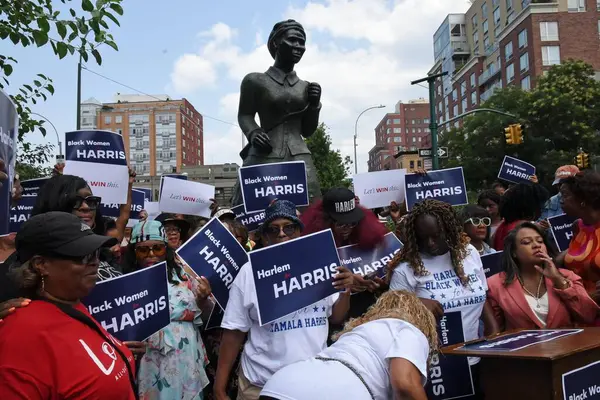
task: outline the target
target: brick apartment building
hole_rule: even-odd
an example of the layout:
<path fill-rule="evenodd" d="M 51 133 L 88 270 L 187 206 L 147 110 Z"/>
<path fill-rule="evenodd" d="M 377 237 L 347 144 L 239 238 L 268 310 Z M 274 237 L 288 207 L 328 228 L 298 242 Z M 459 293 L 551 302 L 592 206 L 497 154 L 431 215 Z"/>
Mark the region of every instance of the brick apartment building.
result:
<path fill-rule="evenodd" d="M 396 104 L 394 113 L 387 113 L 375 129 L 376 145 L 369 151 L 368 172 L 400 168 L 394 157 L 397 153 L 405 151 L 411 151 L 430 147 L 429 113 L 429 103 L 423 99 L 412 100 L 407 103 L 399 102 Z"/>
<path fill-rule="evenodd" d="M 516 84 L 527 91 L 535 86 L 536 80 L 550 67 L 568 59 L 580 59 L 590 64 L 600 72 L 600 0 L 475 0 L 466 14 L 449 14 L 434 35 L 434 65 L 429 73 L 433 74 L 446 71 L 450 74 L 436 81 L 436 113 L 439 123 L 477 107 L 491 96 L 496 89 Z"/>
<path fill-rule="evenodd" d="M 101 103 L 92 98 L 81 104 L 81 129 L 100 129 L 113 131 L 122 134 L 126 145 L 127 156 L 130 164 L 140 176 L 158 176 L 164 173 L 181 172 L 182 167 L 204 165 L 203 132 L 203 117 L 186 99 L 174 100 L 165 95 L 150 96 L 128 95 L 116 95 L 113 103 Z"/>

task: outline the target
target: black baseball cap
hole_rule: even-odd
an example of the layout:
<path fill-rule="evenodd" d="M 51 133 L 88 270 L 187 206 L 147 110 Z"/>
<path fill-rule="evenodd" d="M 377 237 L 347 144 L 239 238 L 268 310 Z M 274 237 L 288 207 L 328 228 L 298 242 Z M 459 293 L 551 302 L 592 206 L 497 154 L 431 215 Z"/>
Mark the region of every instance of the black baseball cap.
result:
<path fill-rule="evenodd" d="M 343 224 L 351 224 L 360 222 L 364 216 L 364 212 L 356 203 L 356 196 L 352 191 L 346 188 L 332 188 L 324 194 L 322 201 L 324 210 L 335 222 Z"/>
<path fill-rule="evenodd" d="M 15 242 L 18 260 L 22 262 L 26 262 L 36 255 L 51 255 L 71 257 L 83 257 L 92 253 L 102 247 L 111 247 L 118 243 L 118 239 L 95 234 L 89 226 L 81 222 L 79 218 L 73 214 L 62 212 L 46 212 L 32 217 L 24 223 L 15 238 Z"/>

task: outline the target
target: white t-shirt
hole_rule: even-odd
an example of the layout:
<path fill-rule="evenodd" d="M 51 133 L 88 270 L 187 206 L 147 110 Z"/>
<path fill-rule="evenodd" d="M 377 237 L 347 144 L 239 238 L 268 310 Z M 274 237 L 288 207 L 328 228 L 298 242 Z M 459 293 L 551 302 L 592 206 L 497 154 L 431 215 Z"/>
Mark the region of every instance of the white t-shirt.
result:
<path fill-rule="evenodd" d="M 412 325 L 399 319 L 387 318 L 365 323 L 345 334 L 330 347 L 321 352 L 318 356 L 341 360 L 351 365 L 365 381 L 376 399 L 386 400 L 393 398 L 393 390 L 390 382 L 389 359 L 402 358 L 411 362 L 421 372 L 423 385 L 427 376 L 427 360 L 429 352 L 429 345 L 425 335 Z M 312 359 L 291 365 L 277 372 L 265 386 L 261 395 L 290 400 L 315 399 L 369 399 L 368 392 L 359 378 L 347 367 L 337 362 Z"/>
<path fill-rule="evenodd" d="M 231 287 L 228 301 L 221 325 L 225 329 L 249 332 L 248 339 L 245 344 L 241 359 L 242 369 L 245 377 L 254 385 L 261 387 L 268 381 L 275 372 L 287 365 L 313 357 L 326 347 L 329 327 L 328 320 L 332 313 L 333 306 L 340 294 L 335 294 L 325 299 L 278 320 L 263 326 L 259 326 L 256 291 L 250 263 L 246 263 L 240 270 Z"/>
<path fill-rule="evenodd" d="M 429 274 L 424 276 L 416 276 L 408 263 L 403 262 L 394 269 L 390 284 L 390 290 L 405 290 L 415 293 L 418 297 L 435 300 L 442 304 L 444 311 L 461 311 L 464 336 L 465 341 L 473 340 L 478 338 L 479 323 L 486 297 L 487 283 L 481 260 L 477 250 L 471 244 L 467 249 L 468 254 L 463 263 L 464 272 L 469 278 L 469 286 L 463 286 L 453 269 L 450 252 L 440 256 L 432 256 L 421 253 L 421 258 L 425 267 Z M 478 362 L 478 358 L 469 358 L 471 366 Z"/>

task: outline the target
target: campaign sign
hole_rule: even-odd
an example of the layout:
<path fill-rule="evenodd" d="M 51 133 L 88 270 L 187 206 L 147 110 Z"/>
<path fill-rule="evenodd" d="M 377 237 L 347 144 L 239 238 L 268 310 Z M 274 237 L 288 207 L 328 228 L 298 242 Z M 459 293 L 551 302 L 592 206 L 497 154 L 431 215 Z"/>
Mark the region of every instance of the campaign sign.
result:
<path fill-rule="evenodd" d="M 210 205 L 213 203 L 209 200 L 215 198 L 215 187 L 207 184 L 168 177 L 162 179 L 161 194 L 159 201 L 159 208 L 161 212 L 170 213 L 175 213 L 187 215 L 195 215 L 210 218 L 211 214 Z"/>
<path fill-rule="evenodd" d="M 536 174 L 536 170 L 535 166 L 526 162 L 506 155 L 504 158 L 498 174 L 498 178 L 509 182 L 518 183 L 525 183 L 530 182 L 531 177 Z"/>
<path fill-rule="evenodd" d="M 46 177 L 47 178 L 40 178 L 21 181 L 21 185 L 23 189 L 22 196 L 37 196 L 37 195 L 41 188 L 50 178 Z"/>
<path fill-rule="evenodd" d="M 337 267 L 341 265 L 331 230 L 326 230 L 257 250 L 249 253 L 257 296 L 259 321 L 261 326 L 267 324 L 328 297 L 337 292 L 332 284 L 334 275 L 337 274 Z"/>
<path fill-rule="evenodd" d="M 18 202 L 15 206 L 11 208 L 10 219 L 9 232 L 18 232 L 22 224 L 27 221 L 30 217 L 33 208 L 37 200 L 37 196 L 23 196 Z"/>
<path fill-rule="evenodd" d="M 488 340 L 465 345 L 461 348 L 465 350 L 488 351 L 508 351 L 510 352 L 518 350 L 540 343 L 551 341 L 566 336 L 579 333 L 583 329 L 552 329 L 550 330 L 525 330 L 515 333 L 505 335 Z"/>
<path fill-rule="evenodd" d="M 467 357 L 452 356 L 446 356 L 441 353 L 433 357 L 429 369 L 429 375 L 425 388 L 428 399 L 454 399 L 474 395 L 474 386 L 468 359 Z M 438 336 L 442 346 L 446 346 L 464 342 L 464 336 L 461 312 L 458 311 L 454 312 L 446 312 L 438 322 Z"/>
<path fill-rule="evenodd" d="M 558 249 L 562 252 L 568 250 L 570 242 L 573 237 L 573 223 L 575 222 L 575 218 L 570 217 L 565 214 L 557 216 L 548 218 L 548 221 L 551 227 L 551 231 Z"/>
<path fill-rule="evenodd" d="M 266 216 L 264 211 L 253 213 L 246 213 L 243 203 L 231 209 L 236 215 L 236 220 L 246 227 L 249 232 L 256 231 L 262 224 Z"/>
<path fill-rule="evenodd" d="M 153 220 L 160 215 L 159 204 L 159 202 L 153 202 L 145 200 L 144 203 L 144 209 L 148 214 L 148 220 Z"/>
<path fill-rule="evenodd" d="M 598 377 L 600 376 L 600 361 L 596 361 L 575 370 L 569 372 L 562 375 L 563 399 L 565 400 L 594 399 L 600 399 L 600 381 Z"/>
<path fill-rule="evenodd" d="M 149 188 L 133 187 L 133 189 L 137 190 L 144 193 L 144 196 L 145 200 L 150 201 L 152 201 L 153 196 L 152 193 L 152 189 Z"/>
<path fill-rule="evenodd" d="M 162 189 L 164 178 L 170 178 L 183 180 L 187 181 L 188 179 L 188 175 L 178 174 L 175 173 L 171 174 L 162 174 L 161 177 L 159 192 L 159 200 L 162 195 Z"/>
<path fill-rule="evenodd" d="M 306 171 L 305 164 L 302 160 L 290 162 L 275 163 L 242 167 L 239 170 L 239 177 L 245 209 L 247 213 L 257 212 L 265 210 L 274 199 L 283 200 L 288 200 L 298 206 L 309 205 Z"/>
<path fill-rule="evenodd" d="M 354 192 L 360 199 L 361 205 L 367 208 L 372 209 L 380 207 L 388 207 L 393 200 L 399 204 L 403 202 L 405 197 L 405 187 L 404 182 L 406 173 L 406 169 L 396 169 L 391 170 L 371 172 L 354 175 L 353 180 L 354 188 Z"/>
<path fill-rule="evenodd" d="M 134 189 L 132 189 L 132 199 L 130 215 L 130 220 L 139 220 L 139 212 L 143 210 L 145 200 L 144 193 Z M 116 218 L 120 217 L 120 210 L 121 204 L 109 204 L 101 203 L 101 212 L 103 216 L 106 216 Z"/>
<path fill-rule="evenodd" d="M 362 249 L 355 245 L 346 246 L 338 248 L 338 252 L 341 263 L 341 265 L 346 267 L 355 274 L 382 277 L 386 274 L 386 267 L 396 253 L 398 253 L 402 247 L 402 243 L 397 238 L 394 233 L 390 232 L 384 236 L 384 240 L 380 245 L 373 249 L 369 250 Z"/>
<path fill-rule="evenodd" d="M 220 308 L 216 303 L 215 305 L 211 311 L 211 312 L 207 321 L 204 328 L 206 331 L 214 329 L 222 327 L 221 326 L 222 320 L 224 316 L 224 310 Z"/>
<path fill-rule="evenodd" d="M 91 315 L 110 333 L 121 341 L 142 341 L 170 324 L 170 313 L 166 261 L 153 266 L 128 274 L 99 282 L 89 295 L 81 301 L 87 308 Z"/>
<path fill-rule="evenodd" d="M 484 272 L 487 279 L 498 273 L 502 271 L 502 263 L 503 251 L 498 252 L 481 256 L 481 260 L 483 265 Z"/>
<path fill-rule="evenodd" d="M 19 123 L 18 116 L 15 106 L 10 98 L 4 91 L 0 90 L 0 158 L 4 163 L 4 170 L 2 171 L 8 175 L 8 179 L 0 182 L 0 236 L 6 235 L 10 232 L 9 225 L 12 186 L 15 174 L 15 169 L 17 145 L 17 135 Z"/>
<path fill-rule="evenodd" d="M 213 218 L 175 252 L 184 260 L 197 275 L 206 277 L 210 284 L 214 297 L 221 308 L 225 309 L 228 301 L 230 288 L 241 267 L 248 261 L 248 256 L 244 248 L 218 218 Z"/>
<path fill-rule="evenodd" d="M 97 130 L 67 132 L 65 136 L 65 156 L 66 161 L 63 173 L 82 177 L 86 180 L 95 196 L 100 196 L 106 204 L 126 204 L 127 200 L 129 180 L 129 175 L 123 138 L 120 134 L 114 132 Z"/>
<path fill-rule="evenodd" d="M 432 199 L 445 202 L 455 206 L 468 204 L 467 193 L 465 181 L 462 167 L 431 171 L 426 174 L 407 174 L 405 177 L 405 194 L 407 209 L 409 210 L 417 203 L 426 199 Z"/>

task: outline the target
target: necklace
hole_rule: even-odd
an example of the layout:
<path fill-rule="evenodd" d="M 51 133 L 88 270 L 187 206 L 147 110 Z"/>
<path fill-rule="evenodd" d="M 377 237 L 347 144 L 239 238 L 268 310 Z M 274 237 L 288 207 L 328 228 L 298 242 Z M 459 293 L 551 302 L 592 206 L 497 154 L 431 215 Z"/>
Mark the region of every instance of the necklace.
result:
<path fill-rule="evenodd" d="M 541 308 L 540 303 L 540 297 L 541 299 L 540 293 L 541 289 L 541 285 L 543 281 L 543 275 L 541 275 L 540 278 L 538 285 L 537 290 L 535 295 L 526 288 L 524 283 L 520 276 L 519 275 L 519 280 L 521 284 L 523 289 L 525 292 L 536 300 L 536 308 L 539 309 Z"/>

